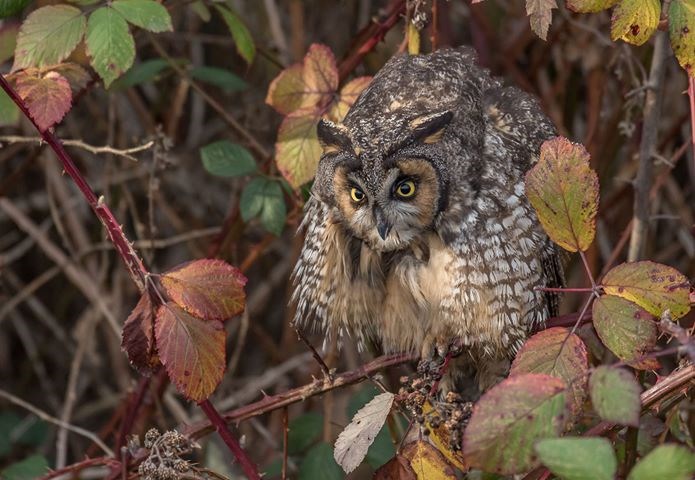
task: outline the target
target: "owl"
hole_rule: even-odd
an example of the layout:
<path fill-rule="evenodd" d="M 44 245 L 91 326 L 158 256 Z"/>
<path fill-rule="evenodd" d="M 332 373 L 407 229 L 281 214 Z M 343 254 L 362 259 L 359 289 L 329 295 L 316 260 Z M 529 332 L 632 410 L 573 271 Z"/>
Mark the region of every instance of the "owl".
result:
<path fill-rule="evenodd" d="M 534 287 L 562 285 L 562 269 L 555 246 L 549 241 L 524 193 L 524 173 L 537 161 L 541 143 L 555 135 L 555 128 L 541 110 L 535 98 L 515 88 L 504 86 L 478 65 L 472 49 L 443 49 L 427 55 L 397 55 L 385 64 L 351 108 L 341 124 L 322 119 L 316 127 L 323 151 L 304 217 L 305 242 L 293 273 L 296 326 L 317 328 L 330 337 L 354 336 L 359 345 L 379 345 L 385 352 L 413 352 L 427 358 L 444 355 L 455 341 L 464 351 L 453 367 L 453 375 L 475 380 L 478 393 L 505 377 L 513 357 L 532 330 L 556 313 L 557 297 Z"/>

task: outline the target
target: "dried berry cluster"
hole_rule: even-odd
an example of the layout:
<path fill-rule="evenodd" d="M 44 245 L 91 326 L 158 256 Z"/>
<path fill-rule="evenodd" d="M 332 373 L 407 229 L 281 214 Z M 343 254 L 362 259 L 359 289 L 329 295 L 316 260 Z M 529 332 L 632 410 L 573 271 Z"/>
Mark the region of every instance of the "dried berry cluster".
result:
<path fill-rule="evenodd" d="M 449 448 L 454 451 L 460 451 L 462 447 L 461 441 L 465 427 L 472 412 L 472 403 L 463 401 L 460 395 L 452 391 L 446 393 L 443 399 L 431 398 L 431 392 L 435 390 L 444 373 L 444 360 L 422 360 L 418 365 L 417 372 L 412 378 L 407 376 L 401 377 L 400 381 L 402 385 L 399 391 L 398 399 L 422 427 L 422 432 L 426 435 L 430 435 L 432 429 L 436 431 L 440 437 L 448 438 Z M 431 405 L 426 405 L 428 398 Z"/>
<path fill-rule="evenodd" d="M 175 431 L 168 431 L 162 434 L 156 429 L 153 428 L 147 431 L 144 441 L 144 448 L 149 450 L 149 456 L 140 465 L 138 469 L 139 475 L 145 480 L 179 480 L 182 476 L 182 474 L 188 472 L 191 468 L 189 462 L 179 457 L 182 455 L 191 452 L 194 445 L 183 435 Z"/>

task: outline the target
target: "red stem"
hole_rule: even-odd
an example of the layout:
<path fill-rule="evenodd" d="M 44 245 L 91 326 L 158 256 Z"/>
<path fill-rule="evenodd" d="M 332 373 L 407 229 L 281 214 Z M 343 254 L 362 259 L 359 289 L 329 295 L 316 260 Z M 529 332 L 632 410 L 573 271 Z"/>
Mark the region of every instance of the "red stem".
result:
<path fill-rule="evenodd" d="M 691 120 L 691 138 L 694 149 L 695 147 L 695 78 L 688 76 L 689 86 L 688 91 L 690 108 Z"/>
<path fill-rule="evenodd" d="M 65 171 L 74 181 L 86 200 L 106 229 L 111 241 L 124 262 L 133 280 L 141 292 L 145 291 L 148 273 L 141 260 L 125 236 L 117 220 L 107 205 L 100 200 L 88 184 L 86 180 L 51 129 L 42 131 L 32 117 L 25 103 L 9 84 L 2 74 L 0 74 L 0 84 L 2 88 L 39 132 L 44 141 L 51 147 L 61 162 Z"/>
<path fill-rule="evenodd" d="M 227 446 L 237 459 L 241 467 L 248 479 L 253 480 L 261 480 L 256 466 L 241 447 L 234 435 L 229 428 L 222 417 L 209 400 L 206 399 L 198 404 L 207 416 Z"/>

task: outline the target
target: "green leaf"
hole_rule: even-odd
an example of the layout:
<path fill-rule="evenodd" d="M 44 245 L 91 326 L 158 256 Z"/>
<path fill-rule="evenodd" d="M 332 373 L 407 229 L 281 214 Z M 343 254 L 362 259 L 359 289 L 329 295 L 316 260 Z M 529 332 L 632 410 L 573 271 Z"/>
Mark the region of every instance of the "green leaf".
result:
<path fill-rule="evenodd" d="M 603 344 L 608 348 L 620 359 L 629 362 L 636 360 L 652 349 L 656 342 L 656 335 L 657 331 L 656 324 L 651 315 L 637 305 L 620 297 L 609 295 L 603 295 L 594 302 L 592 310 L 593 322 L 594 327 Z"/>
<path fill-rule="evenodd" d="M 0 91 L 0 126 L 13 125 L 17 123 L 19 119 L 19 111 L 14 102 L 10 98 L 4 91 Z"/>
<path fill-rule="evenodd" d="M 13 57 L 16 46 L 17 37 L 21 25 L 17 22 L 11 21 L 4 21 L 0 27 L 0 64 L 1 64 Z"/>
<path fill-rule="evenodd" d="M 308 412 L 294 419 L 289 423 L 288 440 L 288 454 L 293 455 L 300 454 L 321 437 L 324 419 L 322 415 L 314 412 Z"/>
<path fill-rule="evenodd" d="M 687 71 L 690 76 L 695 76 L 695 72 L 692 67 L 695 67 L 695 0 L 672 0 L 669 9 L 669 33 L 672 47 L 680 65 Z"/>
<path fill-rule="evenodd" d="M 576 438 L 559 438 L 542 440 L 536 444 L 535 449 L 539 456 L 542 464 L 549 468 L 552 473 L 564 480 L 613 480 L 617 471 L 617 460 L 611 444 L 606 438 Z"/>
<path fill-rule="evenodd" d="M 197 0 L 190 4 L 190 8 L 198 15 L 203 22 L 209 22 L 211 19 L 211 13 L 209 9 L 202 0 Z"/>
<path fill-rule="evenodd" d="M 635 466 L 629 474 L 627 480 L 688 480 L 692 478 L 695 473 L 695 454 L 686 447 L 673 444 L 666 444 L 656 448 L 639 462 Z"/>
<path fill-rule="evenodd" d="M 153 81 L 158 77 L 160 73 L 169 68 L 169 64 L 166 60 L 158 58 L 145 61 L 136 65 L 131 68 L 111 85 L 111 89 L 123 89 L 135 86 L 144 83 Z"/>
<path fill-rule="evenodd" d="M 575 12 L 582 13 L 592 13 L 601 11 L 610 8 L 616 4 L 620 0 L 567 0 L 567 8 Z"/>
<path fill-rule="evenodd" d="M 0 473 L 0 477 L 4 480 L 33 480 L 48 473 L 49 464 L 46 458 L 41 455 L 31 455 L 23 460 L 12 464 L 1 472 Z"/>
<path fill-rule="evenodd" d="M 322 442 L 310 449 L 300 465 L 298 479 L 301 480 L 313 480 L 317 479 L 326 480 L 342 480 L 344 475 L 341 469 L 335 461 L 333 457 L 333 449 L 328 443 Z"/>
<path fill-rule="evenodd" d="M 227 93 L 231 93 L 243 90 L 247 88 L 248 84 L 238 76 L 228 70 L 212 67 L 203 66 L 201 67 L 196 67 L 190 70 L 191 77 L 198 80 L 218 87 Z"/>
<path fill-rule="evenodd" d="M 559 436 L 566 424 L 567 414 L 566 386 L 563 380 L 544 374 L 521 374 L 507 378 L 487 391 L 475 405 L 463 438 L 464 456 L 471 466 L 487 471 L 505 474 L 521 473 L 529 470 L 538 464 L 538 460 L 532 447 L 539 439 Z"/>
<path fill-rule="evenodd" d="M 86 38 L 87 52 L 91 58 L 91 64 L 103 80 L 107 88 L 117 78 L 132 66 L 135 56 L 135 47 L 133 38 L 129 30 L 127 22 L 117 11 L 109 7 L 101 7 L 92 13 L 88 21 Z"/>
<path fill-rule="evenodd" d="M 207 145 L 201 148 L 200 152 L 203 164 L 206 170 L 213 175 L 224 177 L 232 177 L 246 175 L 252 173 L 257 169 L 255 161 L 250 152 L 245 148 L 237 144 L 232 143 L 226 140 L 222 140 Z"/>
<path fill-rule="evenodd" d="M 285 117 L 279 128 L 276 149 L 275 160 L 279 170 L 287 181 L 296 189 L 311 180 L 315 175 L 321 155 L 322 149 L 318 139 L 316 126 L 318 118 L 318 110 L 298 110 Z"/>
<path fill-rule="evenodd" d="M 642 45 L 648 40 L 657 29 L 661 13 L 661 5 L 659 0 L 620 0 L 613 10 L 611 21 L 611 39 L 614 41 L 621 39 L 628 43 L 636 45 Z"/>
<path fill-rule="evenodd" d="M 85 16 L 78 8 L 67 5 L 53 5 L 40 8 L 30 13 L 21 26 L 16 45 L 13 71 L 30 67 L 41 67 L 59 63 L 69 56 L 84 36 L 86 25 Z"/>
<path fill-rule="evenodd" d="M 601 283 L 606 293 L 622 297 L 635 303 L 656 317 L 660 317 L 665 310 L 669 309 L 674 320 L 683 317 L 690 309 L 689 295 L 690 285 L 687 278 L 677 270 L 665 265 L 649 261 L 640 261 L 621 264 L 615 267 L 608 272 Z"/>
<path fill-rule="evenodd" d="M 31 0 L 0 0 L 0 18 L 12 16 L 20 12 L 29 4 Z"/>
<path fill-rule="evenodd" d="M 152 0 L 116 0 L 110 5 L 118 12 L 130 23 L 146 30 L 157 33 L 173 30 L 171 18 L 167 10 L 163 5 Z"/>
<path fill-rule="evenodd" d="M 570 252 L 583 251 L 589 247 L 595 237 L 595 219 L 598 207 L 599 187 L 596 172 L 589 167 L 589 154 L 583 146 L 572 143 L 561 136 L 542 143 L 540 154 L 540 158 L 536 164 L 526 175 L 526 195 L 534 208 L 543 227 L 553 241 Z"/>
<path fill-rule="evenodd" d="M 245 187 L 240 200 L 240 208 L 242 217 L 246 222 L 255 217 L 259 217 L 264 227 L 270 232 L 276 235 L 280 235 L 284 227 L 286 216 L 286 208 L 282 188 L 278 182 L 261 177 L 256 177 Z"/>
<path fill-rule="evenodd" d="M 640 397 L 641 389 L 633 374 L 624 369 L 604 366 L 598 366 L 589 379 L 590 396 L 595 410 L 603 420 L 628 426 L 638 427 L 641 408 L 641 402 Z"/>
<path fill-rule="evenodd" d="M 253 61 L 255 56 L 256 48 L 250 32 L 239 16 L 228 7 L 216 4 L 215 7 L 222 17 L 228 28 L 235 42 L 237 51 L 244 60 L 250 65 Z"/>

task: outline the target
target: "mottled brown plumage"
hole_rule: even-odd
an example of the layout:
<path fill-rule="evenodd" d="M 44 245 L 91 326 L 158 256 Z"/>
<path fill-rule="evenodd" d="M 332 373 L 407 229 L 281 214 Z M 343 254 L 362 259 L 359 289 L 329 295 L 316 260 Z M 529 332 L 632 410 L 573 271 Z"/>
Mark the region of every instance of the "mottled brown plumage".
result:
<path fill-rule="evenodd" d="M 505 87 L 477 65 L 470 49 L 446 49 L 429 55 L 393 57 L 378 73 L 339 126 L 324 120 L 317 126 L 324 149 L 311 196 L 305 211 L 305 243 L 294 273 L 297 325 L 316 327 L 331 335 L 356 337 L 360 344 L 374 340 L 387 351 L 413 351 L 425 356 L 444 353 L 454 339 L 462 341 L 465 353 L 456 373 L 474 370 L 483 390 L 505 375 L 509 362 L 532 329 L 556 311 L 556 297 L 534 290 L 535 286 L 562 284 L 557 252 L 542 229 L 524 194 L 523 176 L 537 158 L 541 142 L 555 135 L 553 126 L 531 96 L 515 88 Z"/>

